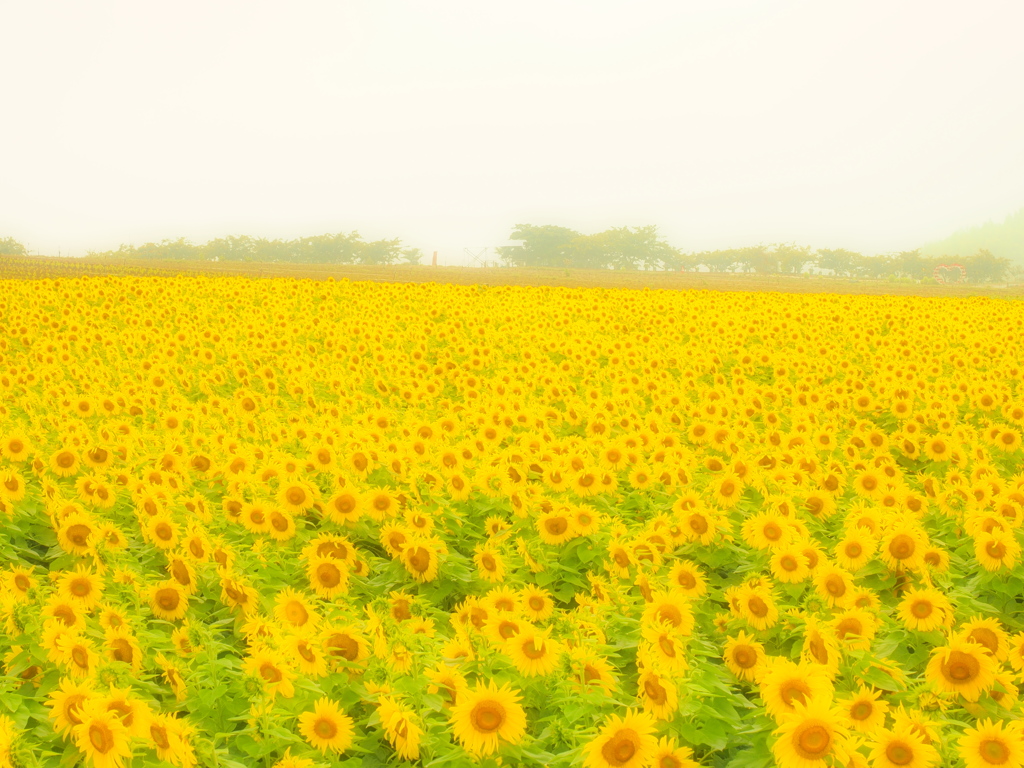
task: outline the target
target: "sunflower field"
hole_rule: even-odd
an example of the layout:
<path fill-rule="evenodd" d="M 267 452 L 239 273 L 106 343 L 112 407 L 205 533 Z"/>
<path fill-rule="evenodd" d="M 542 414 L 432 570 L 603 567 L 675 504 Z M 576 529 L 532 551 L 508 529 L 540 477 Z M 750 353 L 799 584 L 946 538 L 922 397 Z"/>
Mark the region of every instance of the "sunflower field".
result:
<path fill-rule="evenodd" d="M 1024 670 L 1024 573 L 1020 545 L 1024 508 L 1024 303 L 1004 300 L 533 288 L 127 275 L 0 282 L 0 766 L 299 768 L 335 766 L 582 766 L 586 768 L 1024 767 L 1024 736 L 1018 692 Z"/>

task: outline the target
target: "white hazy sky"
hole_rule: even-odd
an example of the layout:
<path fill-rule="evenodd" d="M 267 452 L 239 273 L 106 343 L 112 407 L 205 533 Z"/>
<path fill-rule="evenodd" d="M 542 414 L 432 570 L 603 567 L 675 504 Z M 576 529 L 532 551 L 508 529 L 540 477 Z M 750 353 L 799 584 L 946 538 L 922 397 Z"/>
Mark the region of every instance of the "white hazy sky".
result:
<path fill-rule="evenodd" d="M 198 242 L 232 233 L 284 238 L 356 229 L 368 238 L 396 237 L 457 264 L 464 250 L 503 243 L 515 223 L 558 223 L 592 233 L 611 226 L 656 224 L 672 244 L 688 250 L 787 241 L 881 252 L 912 247 L 1024 207 L 1024 4 L 1020 0 L 823 2 L 819 0 L 607 0 L 288 2 L 181 0 L 175 3 L 0 0 L 0 237 L 13 236 L 40 253 L 93 251 L 183 236 Z"/>

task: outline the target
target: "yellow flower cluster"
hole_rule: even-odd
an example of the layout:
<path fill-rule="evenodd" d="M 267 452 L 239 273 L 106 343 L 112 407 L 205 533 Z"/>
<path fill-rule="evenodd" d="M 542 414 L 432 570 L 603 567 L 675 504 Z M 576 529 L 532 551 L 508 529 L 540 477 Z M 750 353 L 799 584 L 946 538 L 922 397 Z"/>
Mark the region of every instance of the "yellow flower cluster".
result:
<path fill-rule="evenodd" d="M 0 655 L 0 768 L 78 758 L 97 768 L 145 765 L 375 766 L 388 763 L 469 765 L 495 759 L 514 765 L 613 768 L 731 766 L 1024 766 L 1019 687 L 1024 666 L 1020 529 L 1024 520 L 1024 304 L 991 300 L 370 284 L 234 278 L 111 277 L 0 281 Z"/>

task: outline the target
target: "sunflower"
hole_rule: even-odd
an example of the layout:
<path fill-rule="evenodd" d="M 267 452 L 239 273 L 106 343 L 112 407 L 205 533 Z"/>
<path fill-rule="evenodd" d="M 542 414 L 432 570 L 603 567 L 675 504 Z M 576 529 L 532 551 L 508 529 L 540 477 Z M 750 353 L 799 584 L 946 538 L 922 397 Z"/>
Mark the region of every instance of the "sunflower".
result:
<path fill-rule="evenodd" d="M 653 667 L 672 673 L 681 673 L 689 667 L 685 654 L 686 649 L 682 636 L 669 625 L 660 624 L 645 627 L 642 632 L 644 643 L 638 656 L 648 660 Z"/>
<path fill-rule="evenodd" d="M 886 715 L 890 706 L 887 702 L 879 699 L 880 693 L 862 685 L 854 694 L 837 702 L 838 707 L 846 716 L 849 726 L 861 733 L 870 734 L 884 727 Z"/>
<path fill-rule="evenodd" d="M 1007 661 L 1009 650 L 1009 637 L 1000 624 L 999 620 L 993 617 L 986 618 L 979 616 L 975 616 L 961 626 L 955 638 L 977 643 L 999 662 Z"/>
<path fill-rule="evenodd" d="M 103 593 L 103 581 L 83 566 L 79 566 L 73 571 L 64 572 L 60 577 L 58 594 L 64 599 L 74 601 L 86 611 L 90 611 L 98 605 Z"/>
<path fill-rule="evenodd" d="M 775 512 L 766 511 L 747 518 L 741 526 L 741 534 L 745 543 L 752 548 L 764 550 L 784 545 L 792 538 L 792 532 L 785 517 Z"/>
<path fill-rule="evenodd" d="M 997 671 L 997 663 L 987 649 L 975 642 L 957 638 L 953 638 L 947 646 L 934 649 L 925 673 L 928 681 L 941 692 L 960 694 L 967 701 L 976 702 L 982 693 L 994 684 Z"/>
<path fill-rule="evenodd" d="M 915 570 L 920 566 L 924 552 L 928 545 L 927 538 L 917 526 L 904 522 L 898 522 L 889 529 L 882 538 L 880 550 L 882 559 L 888 567 L 895 569 L 900 567 Z"/>
<path fill-rule="evenodd" d="M 144 659 L 144 655 L 135 636 L 127 626 L 123 625 L 117 628 L 107 628 L 104 643 L 107 656 L 111 661 L 123 662 L 129 665 L 134 674 L 142 669 Z"/>
<path fill-rule="evenodd" d="M 1004 569 L 1012 569 L 1019 559 L 1021 552 L 1021 548 L 1012 530 L 1004 530 L 994 529 L 988 532 L 980 531 L 974 535 L 974 549 L 977 560 L 987 571 L 994 572 Z"/>
<path fill-rule="evenodd" d="M 774 599 L 769 589 L 764 586 L 755 586 L 745 585 L 738 591 L 738 602 L 741 615 L 753 629 L 766 630 L 778 624 L 779 612 Z"/>
<path fill-rule="evenodd" d="M 803 662 L 797 663 L 781 658 L 775 658 L 762 673 L 759 683 L 761 695 L 769 715 L 779 720 L 785 715 L 794 713 L 798 705 L 806 705 L 826 703 L 832 701 L 833 687 L 825 669 L 819 665 Z"/>
<path fill-rule="evenodd" d="M 743 680 L 750 681 L 755 680 L 766 662 L 766 655 L 762 644 L 741 630 L 736 637 L 729 637 L 725 644 L 723 655 L 726 665 L 736 676 Z"/>
<path fill-rule="evenodd" d="M 167 714 L 159 713 L 152 715 L 149 721 L 149 730 L 148 737 L 156 752 L 158 759 L 167 761 L 173 765 L 190 768 L 196 764 L 196 760 L 194 750 L 189 741 L 192 734 L 192 728 L 186 721 Z"/>
<path fill-rule="evenodd" d="M 294 628 L 315 627 L 319 620 L 319 616 L 307 597 L 303 594 L 289 587 L 279 592 L 275 600 L 274 616 L 283 624 Z"/>
<path fill-rule="evenodd" d="M 534 586 L 525 586 L 520 593 L 520 605 L 527 617 L 535 621 L 542 621 L 550 617 L 554 611 L 555 605 L 550 593 L 540 587 Z"/>
<path fill-rule="evenodd" d="M 78 555 L 85 555 L 89 553 L 96 536 L 97 527 L 92 517 L 83 512 L 75 511 L 63 518 L 57 532 L 59 544 L 64 551 Z"/>
<path fill-rule="evenodd" d="M 575 529 L 573 517 L 568 509 L 559 509 L 543 513 L 535 520 L 535 526 L 542 541 L 546 544 L 556 546 L 560 545 L 573 538 L 577 535 Z"/>
<path fill-rule="evenodd" d="M 780 582 L 794 584 L 803 582 L 811 573 L 806 557 L 803 553 L 803 545 L 799 543 L 784 545 L 774 549 L 769 565 L 773 576 Z"/>
<path fill-rule="evenodd" d="M 307 564 L 307 574 L 311 587 L 319 597 L 329 600 L 347 592 L 349 576 L 348 569 L 344 563 L 333 558 L 320 556 L 313 556 Z"/>
<path fill-rule="evenodd" d="M 692 562 L 681 560 L 669 570 L 668 580 L 671 587 L 692 600 L 702 597 L 707 592 L 706 580 L 700 568 Z"/>
<path fill-rule="evenodd" d="M 642 616 L 642 622 L 649 625 L 664 623 L 668 624 L 682 636 L 688 636 L 692 634 L 695 622 L 689 598 L 679 589 L 666 592 L 657 592 L 652 594 L 644 609 Z"/>
<path fill-rule="evenodd" d="M 778 768 L 815 768 L 832 764 L 831 759 L 845 754 L 845 742 L 849 735 L 839 712 L 830 708 L 828 700 L 796 705 L 793 711 L 784 715 L 775 734 L 777 738 L 772 748 Z"/>
<path fill-rule="evenodd" d="M 814 583 L 819 596 L 826 601 L 830 607 L 843 607 L 849 602 L 854 586 L 854 581 L 849 573 L 838 566 L 827 564 L 817 569 L 814 574 Z"/>
<path fill-rule="evenodd" d="M 500 554 L 495 548 L 488 546 L 483 546 L 479 548 L 474 556 L 474 561 L 477 566 L 478 572 L 485 581 L 496 582 L 500 582 L 504 580 L 506 571 L 504 561 Z"/>
<path fill-rule="evenodd" d="M 549 638 L 548 634 L 526 625 L 516 634 L 504 643 L 503 650 L 512 660 L 520 674 L 526 677 L 551 674 L 559 666 L 564 648 L 561 643 Z"/>
<path fill-rule="evenodd" d="M 173 580 L 166 580 L 150 588 L 149 594 L 150 608 L 156 616 L 167 621 L 177 621 L 184 617 L 188 610 L 188 595 L 179 583 Z"/>
<path fill-rule="evenodd" d="M 654 768 L 700 768 L 699 764 L 692 759 L 692 750 L 684 746 L 677 746 L 674 738 L 664 737 L 659 740 L 654 752 L 650 765 Z"/>
<path fill-rule="evenodd" d="M 900 619 L 906 627 L 912 630 L 926 632 L 934 630 L 946 625 L 952 618 L 952 607 L 945 595 L 933 588 L 912 588 L 905 593 L 899 605 L 898 614 Z"/>
<path fill-rule="evenodd" d="M 457 740 L 471 754 L 485 756 L 496 752 L 502 743 L 518 744 L 526 734 L 526 715 L 519 703 L 520 695 L 506 684 L 499 688 L 492 679 L 485 685 L 479 683 L 472 688 L 463 689 L 458 696 L 458 700 L 451 710 L 452 729 Z"/>
<path fill-rule="evenodd" d="M 111 685 L 108 694 L 96 701 L 107 711 L 114 713 L 131 736 L 145 738 L 149 732 L 149 720 L 152 714 L 149 705 L 135 697 L 130 687 L 122 690 Z"/>
<path fill-rule="evenodd" d="M 649 765 L 658 746 L 657 738 L 654 734 L 656 722 L 649 714 L 628 709 L 624 716 L 611 715 L 596 736 L 584 746 L 585 758 L 583 764 L 584 768 L 638 768 Z"/>
<path fill-rule="evenodd" d="M 295 675 L 287 663 L 286 658 L 280 653 L 268 650 L 257 650 L 247 657 L 241 668 L 248 674 L 259 678 L 266 694 L 272 698 L 279 694 L 285 698 L 291 698 L 295 695 L 293 682 Z"/>
<path fill-rule="evenodd" d="M 74 451 L 66 448 L 62 448 L 51 455 L 49 459 L 49 466 L 52 472 L 59 477 L 64 478 L 71 477 L 78 473 L 80 465 L 80 456 Z"/>
<path fill-rule="evenodd" d="M 319 639 L 321 646 L 328 657 L 341 663 L 354 664 L 359 665 L 370 656 L 370 648 L 367 640 L 359 630 L 350 626 L 328 626 L 320 631 Z"/>
<path fill-rule="evenodd" d="M 678 700 L 677 687 L 669 677 L 661 675 L 654 671 L 646 671 L 639 676 L 638 683 L 638 695 L 645 711 L 649 712 L 660 720 L 671 720 L 678 708 Z"/>
<path fill-rule="evenodd" d="M 437 540 L 433 538 L 416 538 L 410 540 L 408 544 L 403 550 L 401 556 L 402 562 L 409 574 L 419 583 L 433 581 L 438 575 L 439 555 L 443 550 L 443 545 Z"/>
<path fill-rule="evenodd" d="M 392 744 L 400 759 L 413 761 L 419 759 L 419 744 L 423 731 L 417 724 L 417 719 L 413 711 L 399 704 L 393 699 L 382 695 L 378 702 L 378 715 L 388 741 Z"/>
<path fill-rule="evenodd" d="M 891 731 L 878 731 L 869 758 L 874 768 L 931 768 L 940 762 L 940 756 L 934 747 L 924 741 L 921 735 L 911 728 L 904 727 Z"/>
<path fill-rule="evenodd" d="M 283 643 L 283 649 L 290 663 L 296 667 L 303 674 L 313 679 L 317 679 L 327 674 L 327 664 L 326 655 L 321 644 L 301 633 L 288 636 Z"/>
<path fill-rule="evenodd" d="M 855 572 L 866 565 L 874 555 L 876 543 L 869 532 L 861 527 L 857 526 L 847 529 L 845 536 L 836 546 L 835 550 L 836 562 L 842 567 L 851 572 Z"/>
<path fill-rule="evenodd" d="M 329 499 L 324 508 L 329 518 L 334 522 L 341 524 L 354 524 L 359 520 L 364 511 L 364 505 L 362 497 L 355 489 L 345 488 L 337 493 Z"/>
<path fill-rule="evenodd" d="M 976 723 L 975 727 L 967 729 L 959 740 L 958 751 L 967 768 L 988 768 L 992 766 L 1004 766 L 1008 768 L 1021 768 L 1024 764 L 1024 736 L 1016 724 L 1006 726 L 1003 722 L 984 719 Z"/>
<path fill-rule="evenodd" d="M 61 678 L 59 687 L 49 694 L 46 706 L 50 708 L 49 716 L 54 721 L 54 729 L 58 734 L 67 735 L 73 727 L 80 725 L 83 721 L 80 715 L 84 705 L 99 696 L 88 683 L 76 683 L 72 678 Z"/>
<path fill-rule="evenodd" d="M 352 719 L 344 713 L 338 704 L 323 696 L 315 703 L 312 711 L 303 712 L 299 717 L 299 732 L 310 745 L 324 753 L 330 750 L 341 754 L 353 744 L 354 724 Z"/>
<path fill-rule="evenodd" d="M 131 758 L 130 733 L 115 713 L 108 710 L 102 700 L 92 700 L 84 703 L 79 712 L 80 723 L 74 726 L 72 731 L 75 742 L 79 749 L 95 768 L 122 768 L 125 758 Z"/>

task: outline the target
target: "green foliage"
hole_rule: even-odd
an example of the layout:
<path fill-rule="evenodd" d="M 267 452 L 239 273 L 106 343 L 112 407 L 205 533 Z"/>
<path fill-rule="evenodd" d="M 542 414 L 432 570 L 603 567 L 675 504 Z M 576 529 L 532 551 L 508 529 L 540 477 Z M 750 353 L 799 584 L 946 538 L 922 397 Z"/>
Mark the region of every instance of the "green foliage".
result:
<path fill-rule="evenodd" d="M 0 255 L 27 255 L 27 250 L 24 245 L 13 238 L 9 237 L 0 238 Z"/>
<path fill-rule="evenodd" d="M 418 264 L 422 255 L 419 249 L 402 247 L 399 239 L 364 241 L 357 232 L 320 235 L 289 240 L 271 240 L 246 236 L 229 236 L 212 240 L 202 245 L 196 245 L 184 238 L 140 245 L 123 245 L 115 251 L 88 254 L 93 257 L 180 261 L 257 262 L 281 263 L 389 265 L 395 263 Z"/>

